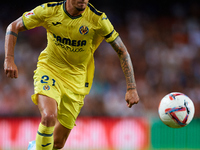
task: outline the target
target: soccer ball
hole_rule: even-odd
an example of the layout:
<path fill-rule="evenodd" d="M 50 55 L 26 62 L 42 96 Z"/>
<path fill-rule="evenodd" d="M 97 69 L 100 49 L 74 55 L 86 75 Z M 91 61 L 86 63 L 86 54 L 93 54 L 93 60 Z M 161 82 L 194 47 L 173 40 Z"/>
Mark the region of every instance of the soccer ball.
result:
<path fill-rule="evenodd" d="M 172 92 L 163 97 L 161 101 L 160 102 L 158 109 L 159 116 L 162 122 L 166 125 L 172 128 L 179 128 L 183 127 L 187 125 L 192 121 L 194 114 L 195 110 L 194 105 L 192 101 L 189 97 L 182 93 L 176 92 Z"/>

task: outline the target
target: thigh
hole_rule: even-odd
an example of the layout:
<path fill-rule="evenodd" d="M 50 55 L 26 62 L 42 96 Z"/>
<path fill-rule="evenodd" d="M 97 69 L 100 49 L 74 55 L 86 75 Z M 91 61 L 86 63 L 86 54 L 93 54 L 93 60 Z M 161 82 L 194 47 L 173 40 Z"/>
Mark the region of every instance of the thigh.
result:
<path fill-rule="evenodd" d="M 60 124 L 58 120 L 57 119 L 54 131 L 53 135 L 54 133 L 54 147 L 64 147 L 64 146 L 69 135 L 71 131 L 71 129 L 69 129 Z"/>
<path fill-rule="evenodd" d="M 57 118 L 57 103 L 55 99 L 54 101 L 54 99 L 47 96 L 38 94 L 38 106 L 42 119 L 41 118 L 41 123 L 46 126 L 54 126 L 56 122 Z"/>
<path fill-rule="evenodd" d="M 54 113 L 57 114 L 57 104 L 56 100 L 55 100 L 52 98 L 44 95 L 38 94 L 38 107 L 40 112 L 43 113 L 49 114 L 50 112 L 50 114 Z"/>

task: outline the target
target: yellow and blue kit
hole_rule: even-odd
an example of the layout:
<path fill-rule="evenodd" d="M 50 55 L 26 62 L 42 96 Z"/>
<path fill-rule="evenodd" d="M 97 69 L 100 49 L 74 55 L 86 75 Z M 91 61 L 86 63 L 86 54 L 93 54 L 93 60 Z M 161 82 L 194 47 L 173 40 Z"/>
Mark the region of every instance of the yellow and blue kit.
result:
<path fill-rule="evenodd" d="M 32 97 L 33 101 L 37 104 L 36 95 L 39 94 L 43 94 L 51 97 L 55 99 L 59 104 L 61 100 L 58 100 L 63 98 L 62 94 L 66 89 L 69 90 L 75 94 L 84 95 L 88 94 L 91 88 L 93 80 L 95 67 L 93 54 L 100 44 L 104 39 L 108 42 L 112 42 L 117 38 L 118 34 L 109 20 L 105 13 L 99 11 L 91 4 L 89 2 L 84 12 L 78 16 L 74 17 L 72 16 L 66 11 L 65 6 L 66 1 L 61 2 L 55 2 L 47 3 L 43 4 L 28 12 L 25 12 L 22 17 L 24 25 L 28 30 L 39 26 L 43 26 L 47 32 L 47 46 L 41 53 L 38 59 L 37 68 L 34 75 L 35 93 Z M 48 89 L 54 89 L 53 93 Z M 41 87 L 38 89 L 39 83 Z M 45 92 L 50 92 L 47 94 L 43 93 Z M 85 97 L 83 95 L 82 99 Z"/>

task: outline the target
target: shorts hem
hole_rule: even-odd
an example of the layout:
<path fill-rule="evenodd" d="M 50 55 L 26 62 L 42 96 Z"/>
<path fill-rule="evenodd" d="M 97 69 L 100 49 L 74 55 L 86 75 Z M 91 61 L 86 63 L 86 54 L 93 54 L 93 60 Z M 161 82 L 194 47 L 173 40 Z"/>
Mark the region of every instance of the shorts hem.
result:
<path fill-rule="evenodd" d="M 66 125 L 68 124 L 64 123 L 65 122 L 61 120 L 63 119 L 58 119 L 59 123 L 65 127 L 69 129 L 73 129 L 74 126 Z"/>
<path fill-rule="evenodd" d="M 38 105 L 38 95 L 43 95 L 49 97 L 53 99 L 58 103 L 57 99 L 55 97 L 51 97 L 47 94 L 44 94 L 39 92 L 34 94 L 31 96 L 31 98 L 32 100 L 35 105 Z"/>
<path fill-rule="evenodd" d="M 33 94 L 31 97 L 32 100 L 35 105 L 38 105 L 38 97 L 37 99 L 38 94 L 37 92 L 37 94 Z"/>

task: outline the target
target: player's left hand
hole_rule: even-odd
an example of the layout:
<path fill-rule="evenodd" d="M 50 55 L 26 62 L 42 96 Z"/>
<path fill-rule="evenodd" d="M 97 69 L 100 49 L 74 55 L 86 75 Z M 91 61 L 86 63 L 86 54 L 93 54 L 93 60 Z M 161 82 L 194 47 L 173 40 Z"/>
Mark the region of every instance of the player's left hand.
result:
<path fill-rule="evenodd" d="M 127 105 L 130 109 L 132 106 L 132 105 L 137 104 L 139 101 L 139 97 L 136 89 L 131 89 L 127 91 L 125 97 L 126 103 L 127 101 Z"/>

